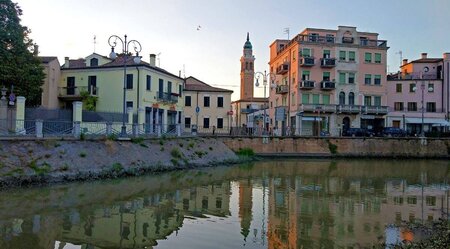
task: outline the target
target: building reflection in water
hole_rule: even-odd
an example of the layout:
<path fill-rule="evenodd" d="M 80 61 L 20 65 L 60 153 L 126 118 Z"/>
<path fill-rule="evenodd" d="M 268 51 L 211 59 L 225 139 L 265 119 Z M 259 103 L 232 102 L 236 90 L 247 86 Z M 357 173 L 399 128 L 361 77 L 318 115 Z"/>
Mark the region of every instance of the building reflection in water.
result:
<path fill-rule="evenodd" d="M 263 162 L 248 168 L 235 167 L 211 170 L 209 174 L 200 175 L 196 180 L 181 188 L 164 180 L 156 181 L 157 190 L 147 195 L 145 185 L 134 184 L 131 178 L 118 187 L 108 186 L 103 191 L 128 187 L 135 188 L 136 192 L 122 200 L 109 199 L 105 196 L 94 205 L 72 204 L 60 209 L 55 203 L 36 207 L 39 196 L 19 212 L 3 212 L 0 216 L 0 248 L 23 248 L 54 249 L 73 248 L 68 245 L 81 245 L 80 249 L 119 248 L 151 248 L 158 244 L 158 240 L 177 239 L 180 229 L 193 229 L 183 222 L 187 219 L 203 219 L 211 216 L 220 217 L 215 225 L 220 226 L 235 220 L 239 229 L 239 237 L 233 237 L 233 231 L 225 231 L 214 238 L 219 246 L 231 238 L 238 241 L 241 247 L 278 249 L 317 248 L 371 248 L 383 242 L 396 243 L 406 240 L 412 240 L 418 235 L 398 227 L 403 220 L 425 223 L 435 221 L 449 211 L 450 188 L 448 184 L 448 168 L 447 164 L 430 167 L 420 164 L 415 166 L 398 164 L 386 163 L 379 162 L 367 163 L 317 161 L 303 162 L 290 161 L 286 162 Z M 80 193 L 77 197 L 53 190 L 44 198 L 59 198 L 60 203 L 72 203 L 83 198 Z M 237 196 L 236 218 L 230 211 L 230 200 L 233 194 Z M 3 195 L 13 204 L 17 195 Z M 99 197 L 92 193 L 92 200 Z M 89 195 L 89 190 L 82 193 Z"/>

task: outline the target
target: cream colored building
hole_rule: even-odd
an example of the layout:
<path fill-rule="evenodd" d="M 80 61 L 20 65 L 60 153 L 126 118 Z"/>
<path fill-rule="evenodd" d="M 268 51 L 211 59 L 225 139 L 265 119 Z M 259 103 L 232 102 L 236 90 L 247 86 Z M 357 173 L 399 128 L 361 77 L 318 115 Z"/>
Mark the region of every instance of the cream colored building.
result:
<path fill-rule="evenodd" d="M 197 125 L 199 129 L 199 132 L 206 129 L 212 131 L 213 127 L 219 132 L 224 130 L 228 131 L 228 127 L 230 127 L 231 121 L 231 98 L 232 90 L 223 89 L 211 86 L 191 76 L 185 79 L 184 96 L 184 116 L 185 132 L 191 131 L 192 125 Z"/>
<path fill-rule="evenodd" d="M 44 67 L 45 78 L 42 88 L 41 106 L 50 109 L 55 109 L 59 108 L 58 91 L 58 86 L 61 75 L 60 64 L 58 58 L 53 56 L 40 56 L 39 58 L 41 62 Z"/>

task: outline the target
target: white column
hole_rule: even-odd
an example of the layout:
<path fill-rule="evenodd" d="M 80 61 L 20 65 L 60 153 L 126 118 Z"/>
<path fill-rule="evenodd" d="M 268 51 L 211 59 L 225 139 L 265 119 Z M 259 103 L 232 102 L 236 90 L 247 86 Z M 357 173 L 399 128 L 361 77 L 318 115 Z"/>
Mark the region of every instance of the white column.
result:
<path fill-rule="evenodd" d="M 140 125 L 145 124 L 145 109 L 143 108 L 139 108 L 138 111 L 138 124 Z"/>
<path fill-rule="evenodd" d="M 128 109 L 127 107 L 128 120 L 128 124 L 133 124 L 133 108 L 129 107 Z"/>
<path fill-rule="evenodd" d="M 26 98 L 22 96 L 18 96 L 20 97 L 17 97 L 16 106 L 16 132 L 23 133 L 25 133 L 24 125 L 25 115 L 25 102 Z"/>
<path fill-rule="evenodd" d="M 82 102 L 78 101 L 74 101 L 76 102 L 73 102 L 73 122 L 82 122 Z"/>

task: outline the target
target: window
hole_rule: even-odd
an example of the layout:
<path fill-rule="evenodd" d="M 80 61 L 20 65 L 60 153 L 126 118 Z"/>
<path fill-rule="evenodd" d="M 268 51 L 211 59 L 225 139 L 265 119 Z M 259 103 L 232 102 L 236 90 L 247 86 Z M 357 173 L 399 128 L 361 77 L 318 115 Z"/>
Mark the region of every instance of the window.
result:
<path fill-rule="evenodd" d="M 349 73 L 348 76 L 348 83 L 353 84 L 355 83 L 355 73 Z"/>
<path fill-rule="evenodd" d="M 296 53 L 295 49 L 292 53 L 292 57 L 294 62 L 296 61 Z"/>
<path fill-rule="evenodd" d="M 98 59 L 96 58 L 92 58 L 90 61 L 90 65 L 91 67 L 98 66 Z"/>
<path fill-rule="evenodd" d="M 166 82 L 168 83 L 167 90 L 168 94 L 171 95 L 172 91 L 172 82 L 170 81 Z"/>
<path fill-rule="evenodd" d="M 374 78 L 374 84 L 377 85 L 381 85 L 381 75 L 375 75 Z"/>
<path fill-rule="evenodd" d="M 334 41 L 334 35 L 330 34 L 326 34 L 326 42 L 331 43 L 335 42 Z"/>
<path fill-rule="evenodd" d="M 426 202 L 427 206 L 435 206 L 436 204 L 436 197 L 434 196 L 426 196 Z"/>
<path fill-rule="evenodd" d="M 377 107 L 381 106 L 381 97 L 379 96 L 375 96 L 374 99 L 374 106 L 379 106 Z"/>
<path fill-rule="evenodd" d="M 415 83 L 411 83 L 409 86 L 409 92 L 411 93 L 415 92 L 416 88 L 416 84 Z"/>
<path fill-rule="evenodd" d="M 185 128 L 191 128 L 191 118 L 189 117 L 185 117 Z"/>
<path fill-rule="evenodd" d="M 367 106 L 371 106 L 372 104 L 371 100 L 371 96 L 364 96 L 364 105 Z"/>
<path fill-rule="evenodd" d="M 309 40 L 313 42 L 319 41 L 318 40 L 319 34 L 315 33 L 311 33 L 309 37 Z"/>
<path fill-rule="evenodd" d="M 223 97 L 221 96 L 220 95 L 217 99 L 217 107 L 223 107 Z"/>
<path fill-rule="evenodd" d="M 146 77 L 146 90 L 151 91 L 151 77 L 152 76 L 148 75 Z"/>
<path fill-rule="evenodd" d="M 375 61 L 374 62 L 379 64 L 380 62 L 381 64 L 381 54 L 379 53 L 375 53 Z"/>
<path fill-rule="evenodd" d="M 370 53 L 365 53 L 365 62 L 367 63 L 371 63 L 372 61 L 372 54 Z"/>
<path fill-rule="evenodd" d="M 179 86 L 179 97 L 182 97 L 183 87 L 183 86 L 181 83 Z"/>
<path fill-rule="evenodd" d="M 417 197 L 415 196 L 408 196 L 407 199 L 407 203 L 409 204 L 413 204 L 411 205 L 417 204 Z"/>
<path fill-rule="evenodd" d="M 407 110 L 410 111 L 417 111 L 417 103 L 415 102 L 408 102 L 407 106 Z"/>
<path fill-rule="evenodd" d="M 319 94 L 313 94 L 313 104 L 319 104 L 319 96 L 320 98 Z"/>
<path fill-rule="evenodd" d="M 349 61 L 354 62 L 355 60 L 355 51 L 349 51 Z"/>
<path fill-rule="evenodd" d="M 434 102 L 427 102 L 426 105 L 426 111 L 429 112 L 436 112 L 436 103 Z"/>
<path fill-rule="evenodd" d="M 330 95 L 322 95 L 322 103 L 325 104 L 330 104 Z"/>
<path fill-rule="evenodd" d="M 88 76 L 88 92 L 93 95 L 97 95 L 97 91 L 96 76 Z"/>
<path fill-rule="evenodd" d="M 203 128 L 209 128 L 209 117 L 205 117 L 203 120 Z"/>
<path fill-rule="evenodd" d="M 185 106 L 191 106 L 191 96 L 185 96 Z"/>
<path fill-rule="evenodd" d="M 301 55 L 304 57 L 310 57 L 311 55 L 311 49 L 307 48 L 303 48 L 302 51 Z"/>
<path fill-rule="evenodd" d="M 208 96 L 204 96 L 204 107 L 210 107 L 210 97 Z"/>
<path fill-rule="evenodd" d="M 330 72 L 323 72 L 323 81 L 330 81 Z"/>
<path fill-rule="evenodd" d="M 330 50 L 323 50 L 323 58 L 330 58 Z"/>
<path fill-rule="evenodd" d="M 348 104 L 350 105 L 354 105 L 354 93 L 352 92 L 350 92 L 348 98 Z"/>
<path fill-rule="evenodd" d="M 217 128 L 222 129 L 223 127 L 223 118 L 217 118 Z"/>
<path fill-rule="evenodd" d="M 365 83 L 366 85 L 370 85 L 371 83 L 371 75 L 369 74 L 365 74 Z"/>
<path fill-rule="evenodd" d="M 158 97 L 162 99 L 163 97 L 164 85 L 164 81 L 163 79 L 159 79 L 159 88 Z"/>
<path fill-rule="evenodd" d="M 339 51 L 339 60 L 341 61 L 345 61 L 346 59 L 346 51 Z"/>
<path fill-rule="evenodd" d="M 346 73 L 341 73 L 343 72 L 339 73 L 339 83 L 341 84 L 345 84 L 346 82 Z"/>
<path fill-rule="evenodd" d="M 309 104 L 309 94 L 302 94 L 302 104 Z"/>
<path fill-rule="evenodd" d="M 403 102 L 394 102 L 394 110 L 397 111 L 403 111 L 404 107 L 403 106 Z"/>
<path fill-rule="evenodd" d="M 127 110 L 129 108 L 133 108 L 133 101 L 127 101 L 126 104 Z"/>
<path fill-rule="evenodd" d="M 310 71 L 303 71 L 302 74 L 302 80 L 309 80 L 310 78 Z"/>
<path fill-rule="evenodd" d="M 339 95 L 339 105 L 345 105 L 345 94 L 344 92 L 340 92 Z"/>
<path fill-rule="evenodd" d="M 133 74 L 127 74 L 126 89 L 133 89 Z"/>
<path fill-rule="evenodd" d="M 401 93 L 402 91 L 402 84 L 400 83 L 401 84 L 396 84 L 396 91 L 397 93 Z"/>
<path fill-rule="evenodd" d="M 428 90 L 427 88 L 428 92 L 434 92 L 434 84 L 433 83 L 429 83 L 428 86 Z"/>

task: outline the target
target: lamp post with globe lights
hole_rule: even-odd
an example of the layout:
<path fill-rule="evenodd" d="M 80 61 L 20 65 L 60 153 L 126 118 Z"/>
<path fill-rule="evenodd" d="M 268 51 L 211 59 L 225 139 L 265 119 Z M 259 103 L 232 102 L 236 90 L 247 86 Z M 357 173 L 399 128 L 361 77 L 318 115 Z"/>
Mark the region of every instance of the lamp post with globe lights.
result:
<path fill-rule="evenodd" d="M 424 113 L 425 109 L 424 102 L 424 98 L 425 82 L 422 78 L 422 75 L 421 77 L 421 113 L 421 132 L 420 136 L 423 137 L 425 136 L 424 129 Z M 428 89 L 428 92 L 432 92 L 434 90 L 433 87 L 430 86 Z M 417 88 L 415 85 L 413 88 L 414 93 L 415 91 L 416 93 Z"/>
<path fill-rule="evenodd" d="M 139 52 L 141 52 L 142 48 L 140 43 L 136 40 L 127 41 L 127 35 L 124 35 L 124 39 L 121 39 L 118 35 L 113 35 L 108 38 L 108 43 L 111 47 L 111 52 L 109 56 L 113 60 L 117 58 L 117 55 L 114 50 L 118 42 L 122 45 L 123 61 L 124 76 L 123 83 L 123 117 L 121 130 L 120 137 L 127 137 L 127 132 L 125 123 L 126 117 L 126 100 L 127 78 L 127 63 L 129 52 L 130 45 L 132 45 L 134 51 L 136 55 L 133 60 L 135 64 L 139 64 L 140 62 Z"/>
<path fill-rule="evenodd" d="M 260 72 L 256 72 L 255 75 L 256 81 L 255 86 L 258 87 L 260 86 L 259 81 L 260 76 L 262 76 L 263 80 L 263 83 L 262 83 L 264 90 L 264 100 L 266 97 L 266 89 L 268 82 L 267 83 L 267 78 L 270 77 L 271 82 L 270 86 L 273 90 L 276 87 L 275 80 L 276 75 L 270 72 L 268 74 L 265 69 L 264 73 Z M 263 123 L 263 128 L 264 134 L 266 131 L 266 110 L 267 106 L 264 106 Z"/>

